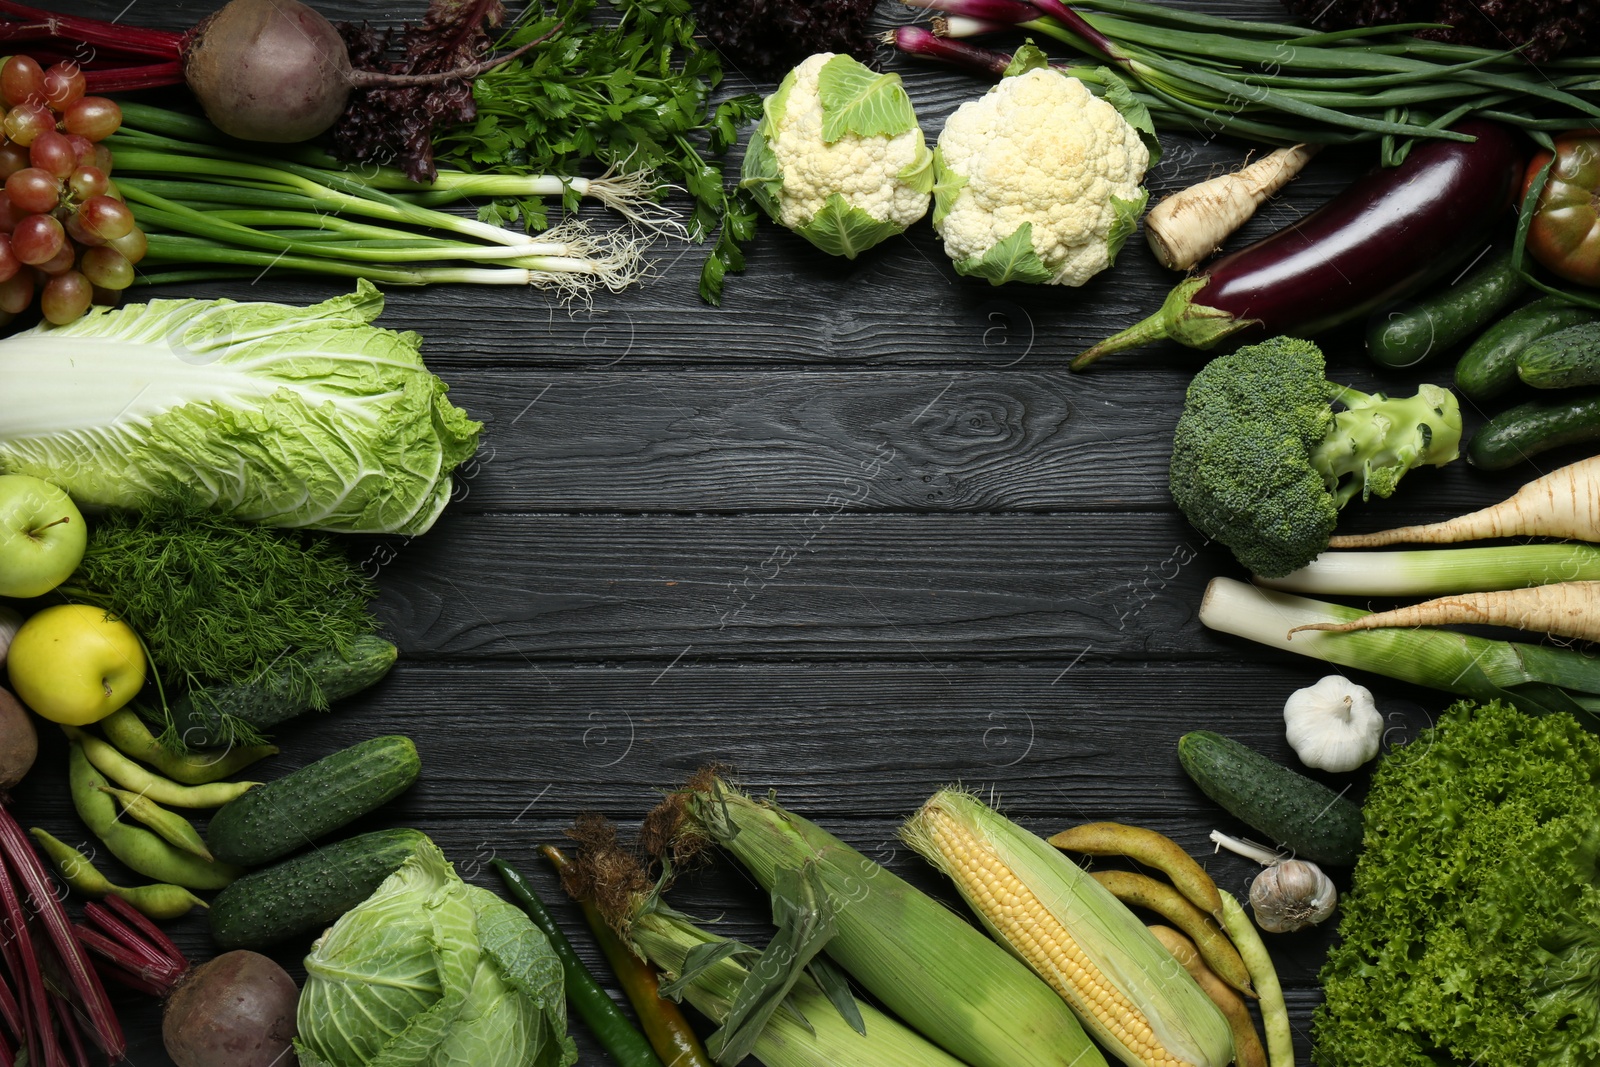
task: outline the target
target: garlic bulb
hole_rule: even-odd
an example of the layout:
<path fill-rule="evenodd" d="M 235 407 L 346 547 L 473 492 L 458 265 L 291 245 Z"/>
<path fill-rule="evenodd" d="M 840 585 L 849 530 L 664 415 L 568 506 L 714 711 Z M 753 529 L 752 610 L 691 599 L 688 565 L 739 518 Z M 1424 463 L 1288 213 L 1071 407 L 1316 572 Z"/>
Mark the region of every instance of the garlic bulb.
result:
<path fill-rule="evenodd" d="M 1316 864 L 1306 861 L 1290 859 L 1266 868 L 1252 881 L 1249 896 L 1257 925 L 1269 932 L 1291 932 L 1322 922 L 1332 915 L 1337 902 L 1337 891 L 1332 881 Z"/>
<path fill-rule="evenodd" d="M 19 613 L 8 607 L 0 606 L 0 665 L 4 665 L 10 644 L 17 631 L 21 627 L 23 620 Z"/>
<path fill-rule="evenodd" d="M 1353 771 L 1377 755 L 1384 731 L 1384 721 L 1369 690 L 1338 675 L 1328 675 L 1312 686 L 1298 690 L 1289 696 L 1284 709 L 1287 739 L 1305 766 L 1332 772 Z"/>

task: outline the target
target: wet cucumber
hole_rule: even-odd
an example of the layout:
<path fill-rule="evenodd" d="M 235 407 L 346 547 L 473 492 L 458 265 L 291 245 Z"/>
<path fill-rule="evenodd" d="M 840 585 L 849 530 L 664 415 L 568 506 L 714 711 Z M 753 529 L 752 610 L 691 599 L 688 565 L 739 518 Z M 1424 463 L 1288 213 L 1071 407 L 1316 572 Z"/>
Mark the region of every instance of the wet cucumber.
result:
<path fill-rule="evenodd" d="M 1501 413 L 1482 426 L 1472 438 L 1466 450 L 1467 461 L 1475 467 L 1487 470 L 1503 470 L 1543 452 L 1566 445 L 1600 440 L 1600 393 L 1590 392 L 1571 398 L 1552 401 L 1540 400 L 1523 404 Z"/>
<path fill-rule="evenodd" d="M 220 949 L 256 949 L 318 931 L 370 896 L 384 880 L 404 863 L 428 837 L 414 829 L 394 829 L 372 832 L 327 845 L 241 877 L 212 900 L 209 917 L 213 937 Z"/>
<path fill-rule="evenodd" d="M 1524 383 L 1542 390 L 1600 385 L 1600 322 L 1588 322 L 1561 330 L 1541 338 L 1526 347 L 1516 359 L 1517 373 Z"/>
<path fill-rule="evenodd" d="M 411 739 L 395 735 L 375 738 L 339 751 L 288 775 L 248 791 L 219 809 L 208 825 L 206 840 L 213 855 L 232 863 L 255 866 L 286 856 L 377 808 L 410 787 L 420 773 L 420 761 Z"/>
<path fill-rule="evenodd" d="M 174 731 L 186 748 L 220 746 L 255 741 L 262 732 L 315 707 L 322 707 L 366 689 L 384 677 L 397 660 L 397 646 L 373 635 L 355 639 L 348 658 L 331 649 L 313 655 L 298 671 L 274 671 L 247 685 L 207 687 L 190 691 L 172 705 L 171 716 Z"/>
<path fill-rule="evenodd" d="M 1369 355 L 1378 365 L 1390 368 L 1411 368 L 1448 350 L 1485 325 L 1523 292 L 1527 281 L 1512 266 L 1510 246 L 1492 250 L 1470 274 L 1419 301 L 1375 316 L 1369 323 L 1366 340 Z"/>
<path fill-rule="evenodd" d="M 1502 394 L 1518 383 L 1517 359 L 1526 347 L 1541 338 L 1576 325 L 1594 321 L 1597 315 L 1592 310 L 1573 306 L 1558 297 L 1548 297 L 1533 302 L 1509 314 L 1483 332 L 1472 344 L 1457 363 L 1455 381 L 1458 390 L 1471 399 L 1486 400 Z"/>
<path fill-rule="evenodd" d="M 1207 730 L 1184 734 L 1178 745 L 1180 764 L 1202 792 L 1247 825 L 1267 836 L 1272 844 L 1292 850 L 1296 856 L 1322 864 L 1353 865 L 1362 841 L 1361 808 L 1323 785 L 1278 764 L 1238 742 Z"/>

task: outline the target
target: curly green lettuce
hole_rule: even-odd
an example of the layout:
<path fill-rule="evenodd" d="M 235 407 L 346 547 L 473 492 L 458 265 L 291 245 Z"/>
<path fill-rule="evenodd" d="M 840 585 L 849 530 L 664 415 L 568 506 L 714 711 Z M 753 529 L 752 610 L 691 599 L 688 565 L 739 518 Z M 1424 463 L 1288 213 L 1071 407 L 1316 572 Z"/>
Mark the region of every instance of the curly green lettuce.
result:
<path fill-rule="evenodd" d="M 1461 702 L 1414 742 L 1389 754 L 1378 766 L 1364 810 L 1365 846 L 1343 905 L 1340 938 L 1321 975 L 1326 997 L 1314 1020 L 1315 1059 L 1328 1067 L 1434 1067 L 1450 1061 L 1485 1067 L 1586 1067 L 1600 1061 L 1600 741 L 1564 713 L 1532 718 L 1506 704 Z"/>

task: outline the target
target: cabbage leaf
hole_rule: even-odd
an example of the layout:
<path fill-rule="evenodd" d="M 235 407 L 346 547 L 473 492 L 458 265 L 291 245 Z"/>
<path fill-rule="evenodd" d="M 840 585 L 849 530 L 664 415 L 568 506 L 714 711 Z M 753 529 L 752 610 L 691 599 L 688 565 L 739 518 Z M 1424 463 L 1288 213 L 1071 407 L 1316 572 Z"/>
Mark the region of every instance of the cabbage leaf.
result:
<path fill-rule="evenodd" d="M 447 386 L 427 370 L 420 355 L 421 337 L 372 326 L 384 303 L 378 290 L 363 279 L 355 292 L 305 308 L 270 303 L 169 299 L 111 309 L 98 308 L 67 326 L 37 326 L 0 342 L 0 471 L 33 475 L 62 486 L 79 504 L 139 508 L 164 497 L 183 496 L 242 520 L 339 532 L 420 534 L 430 528 L 452 495 L 451 472 L 475 452 L 481 425 L 447 400 Z"/>
<path fill-rule="evenodd" d="M 568 1032 L 561 967 L 545 935 L 521 912 L 492 893 L 462 881 L 437 847 L 427 841 L 364 902 L 345 914 L 315 942 L 305 962 L 307 979 L 299 1000 L 297 1052 L 303 1067 L 565 1067 L 578 1057 Z"/>

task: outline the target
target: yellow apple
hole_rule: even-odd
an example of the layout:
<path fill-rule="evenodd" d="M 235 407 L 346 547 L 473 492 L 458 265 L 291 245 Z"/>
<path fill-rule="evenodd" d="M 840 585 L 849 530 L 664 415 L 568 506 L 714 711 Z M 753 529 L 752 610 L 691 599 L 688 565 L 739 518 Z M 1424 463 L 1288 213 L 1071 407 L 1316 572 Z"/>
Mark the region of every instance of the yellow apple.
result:
<path fill-rule="evenodd" d="M 138 637 L 131 628 L 96 606 L 74 604 L 49 607 L 31 616 L 15 634 L 6 660 L 13 690 L 24 703 L 43 718 L 62 724 L 81 725 L 96 722 L 122 707 L 140 691 L 145 681 L 145 656 Z"/>

